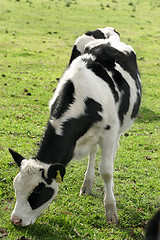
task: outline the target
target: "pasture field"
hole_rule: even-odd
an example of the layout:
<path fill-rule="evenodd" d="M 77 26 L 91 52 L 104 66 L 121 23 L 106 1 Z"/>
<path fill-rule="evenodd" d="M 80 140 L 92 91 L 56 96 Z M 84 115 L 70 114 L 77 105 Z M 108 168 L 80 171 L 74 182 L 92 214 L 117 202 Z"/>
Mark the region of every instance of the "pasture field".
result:
<path fill-rule="evenodd" d="M 32 240 L 66 240 L 70 239 L 91 240 L 120 240 L 143 239 L 147 222 L 160 206 L 160 91 L 160 4 L 158 0 L 91 0 L 0 0 L 0 138 L 0 238 L 7 240 L 27 239 Z M 77 37 L 87 31 L 107 26 L 112 26 L 120 33 L 122 41 L 133 46 L 137 54 L 138 65 L 141 75 L 143 91 L 142 103 L 138 117 L 133 127 L 126 134 L 121 137 L 119 150 L 116 157 L 114 174 L 115 192 L 119 217 L 119 221 L 117 225 L 107 223 L 104 212 L 103 199 L 103 184 L 98 169 L 101 153 L 98 152 L 96 164 L 96 179 L 92 195 L 79 197 L 79 193 L 87 166 L 87 158 L 81 161 L 72 161 L 67 168 L 67 172 L 64 181 L 60 186 L 58 195 L 53 203 L 41 215 L 33 225 L 25 228 L 13 226 L 10 222 L 10 215 L 15 203 L 13 180 L 19 169 L 13 161 L 8 151 L 9 146 L 28 158 L 33 157 L 38 147 L 49 116 L 48 103 L 52 96 L 57 84 L 57 78 L 61 77 L 68 63 L 73 45 Z"/>

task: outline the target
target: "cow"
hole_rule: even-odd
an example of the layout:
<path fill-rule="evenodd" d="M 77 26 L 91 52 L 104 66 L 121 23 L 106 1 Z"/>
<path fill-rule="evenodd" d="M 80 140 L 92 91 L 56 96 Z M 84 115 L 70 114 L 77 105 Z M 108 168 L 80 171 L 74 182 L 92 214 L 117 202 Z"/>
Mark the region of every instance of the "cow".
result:
<path fill-rule="evenodd" d="M 16 203 L 11 215 L 11 222 L 15 225 L 19 225 L 26 226 L 34 223 L 36 219 L 41 213 L 50 204 L 57 194 L 58 190 L 58 184 L 63 182 L 67 166 L 72 159 L 82 159 L 89 154 L 89 160 L 87 170 L 85 174 L 84 181 L 80 190 L 80 195 L 85 194 L 91 194 L 95 177 L 94 168 L 96 153 L 99 146 L 101 150 L 100 173 L 104 183 L 104 205 L 107 220 L 115 223 L 119 220 L 116 208 L 116 201 L 114 196 L 113 181 L 113 173 L 114 161 L 118 147 L 121 134 L 128 130 L 133 123 L 137 115 L 141 100 L 141 82 L 136 59 L 136 54 L 132 47 L 120 41 L 119 35 L 116 31 L 109 29 L 110 35 L 96 38 L 92 31 L 88 35 L 93 37 L 91 41 L 87 40 L 80 50 L 80 38 L 83 40 L 85 36 L 79 37 L 74 46 L 69 64 L 58 83 L 55 93 L 49 104 L 50 112 L 50 116 L 38 151 L 35 157 L 29 160 L 24 157 L 12 149 L 8 149 L 21 170 L 14 179 L 14 185 L 16 197 Z M 79 54 L 74 54 L 77 45 Z M 107 32 L 106 28 L 101 32 Z"/>

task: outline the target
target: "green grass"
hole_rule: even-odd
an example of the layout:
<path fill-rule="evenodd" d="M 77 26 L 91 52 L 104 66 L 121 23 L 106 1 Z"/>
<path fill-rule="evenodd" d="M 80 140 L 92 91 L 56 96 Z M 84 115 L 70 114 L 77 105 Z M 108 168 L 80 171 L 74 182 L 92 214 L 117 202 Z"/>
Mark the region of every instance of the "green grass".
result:
<path fill-rule="evenodd" d="M 155 0 L 142 1 L 111 0 L 107 1 L 101 0 L 79 0 L 75 1 L 59 0 L 1 0 L 0 5 L 0 98 L 1 109 L 0 140 L 0 237 L 7 240 L 16 240 L 22 237 L 32 240 L 71 239 L 98 240 L 107 239 L 117 239 L 121 240 L 130 239 L 143 239 L 145 226 L 151 216 L 160 206 L 160 156 L 159 152 L 160 140 L 160 86 L 159 82 L 160 70 L 160 58 L 159 54 L 160 44 L 160 20 L 159 16 L 160 4 Z M 103 183 L 99 174 L 98 168 L 100 156 L 99 152 L 96 163 L 96 180 L 93 190 L 93 195 L 79 197 L 79 192 L 87 165 L 87 159 L 71 162 L 68 167 L 64 183 L 60 185 L 59 192 L 54 202 L 39 218 L 34 225 L 25 228 L 13 226 L 10 222 L 10 215 L 15 203 L 14 192 L 12 182 L 19 169 L 17 168 L 8 152 L 8 147 L 15 149 L 27 158 L 32 157 L 38 148 L 38 144 L 43 134 L 44 129 L 49 116 L 48 103 L 52 96 L 57 83 L 56 78 L 61 76 L 67 65 L 75 39 L 86 31 L 110 25 L 120 32 L 122 41 L 132 45 L 136 52 L 142 80 L 143 92 L 143 97 L 139 115 L 133 127 L 126 135 L 121 137 L 120 144 L 115 163 L 114 179 L 119 221 L 117 225 L 108 224 L 105 219 L 103 203 Z"/>

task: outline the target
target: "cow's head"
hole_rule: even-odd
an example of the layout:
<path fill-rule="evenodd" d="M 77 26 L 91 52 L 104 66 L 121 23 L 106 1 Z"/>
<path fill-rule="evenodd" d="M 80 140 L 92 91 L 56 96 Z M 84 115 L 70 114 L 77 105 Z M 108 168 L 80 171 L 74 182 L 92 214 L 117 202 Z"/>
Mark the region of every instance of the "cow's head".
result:
<path fill-rule="evenodd" d="M 20 168 L 20 172 L 17 175 L 14 180 L 14 185 L 16 197 L 16 202 L 15 207 L 11 215 L 11 222 L 16 225 L 26 226 L 34 223 L 36 218 L 40 215 L 43 210 L 47 208 L 47 207 L 55 197 L 58 191 L 58 183 L 63 182 L 63 177 L 65 173 L 65 167 L 61 164 L 46 164 L 34 159 L 27 160 L 19 154 L 13 150 L 9 149 L 10 152 L 16 162 Z"/>

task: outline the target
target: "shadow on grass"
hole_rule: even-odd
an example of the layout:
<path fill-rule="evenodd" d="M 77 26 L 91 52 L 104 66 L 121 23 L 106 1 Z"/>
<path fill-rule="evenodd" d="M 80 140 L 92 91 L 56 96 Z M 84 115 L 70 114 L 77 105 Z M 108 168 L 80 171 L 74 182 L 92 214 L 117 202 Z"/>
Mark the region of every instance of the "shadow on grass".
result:
<path fill-rule="evenodd" d="M 21 235 L 23 235 L 27 238 L 25 239 L 31 239 L 33 238 L 39 240 L 52 240 L 50 239 L 59 240 L 71 239 L 71 234 L 73 237 L 73 227 L 70 223 L 65 220 L 61 219 L 61 223 L 54 220 L 52 224 L 49 220 L 49 223 L 35 223 L 32 225 L 25 227 L 19 227 L 20 232 L 21 230 Z M 75 235 L 75 232 L 74 233 Z"/>
<path fill-rule="evenodd" d="M 47 222 L 43 223 L 36 223 L 33 225 L 29 226 L 26 228 L 21 228 L 21 232 L 22 234 L 30 236 L 29 239 L 36 238 L 34 239 L 43 240 L 52 240 L 50 239 L 58 240 L 81 239 L 86 240 L 90 240 L 91 238 L 89 231 L 88 230 L 87 235 L 80 235 L 77 230 L 77 233 L 72 221 L 72 225 L 69 219 L 65 218 L 62 217 L 64 216 L 55 216 L 53 220 L 49 220 L 48 224 Z M 137 239 L 141 240 L 145 238 L 144 237 L 143 230 L 145 229 L 146 223 L 144 219 L 143 214 L 138 212 L 134 209 L 128 209 L 123 206 L 119 204 L 120 209 L 119 210 L 119 221 L 117 225 L 107 223 L 101 223 L 101 216 L 98 216 L 98 219 L 93 219 L 91 215 L 91 221 L 88 227 L 89 227 L 94 230 L 95 229 L 101 232 L 105 233 L 105 229 L 106 227 L 109 236 L 111 232 L 120 232 L 122 233 L 131 239 Z M 103 222 L 104 218 L 104 216 L 102 216 L 102 222 Z M 100 239 L 98 235 L 98 232 L 97 235 L 97 239 Z M 126 213 L 123 215 L 124 211 Z M 123 209 L 122 213 L 121 209 Z M 76 220 L 75 218 L 75 222 L 76 224 Z"/>
<path fill-rule="evenodd" d="M 152 110 L 142 106 L 140 109 L 139 113 L 137 118 L 139 122 L 143 122 L 147 121 L 152 122 L 159 122 L 160 120 L 160 113 L 158 113 Z"/>
<path fill-rule="evenodd" d="M 141 213 L 137 211 L 133 208 L 134 209 L 128 209 L 123 206 L 120 204 L 119 203 L 119 208 L 120 206 L 122 210 L 123 209 L 122 213 L 120 209 L 119 210 L 119 221 L 117 225 L 118 229 L 122 232 L 124 232 L 132 239 L 144 239 L 144 232 L 146 228 L 146 221 L 142 212 Z"/>

